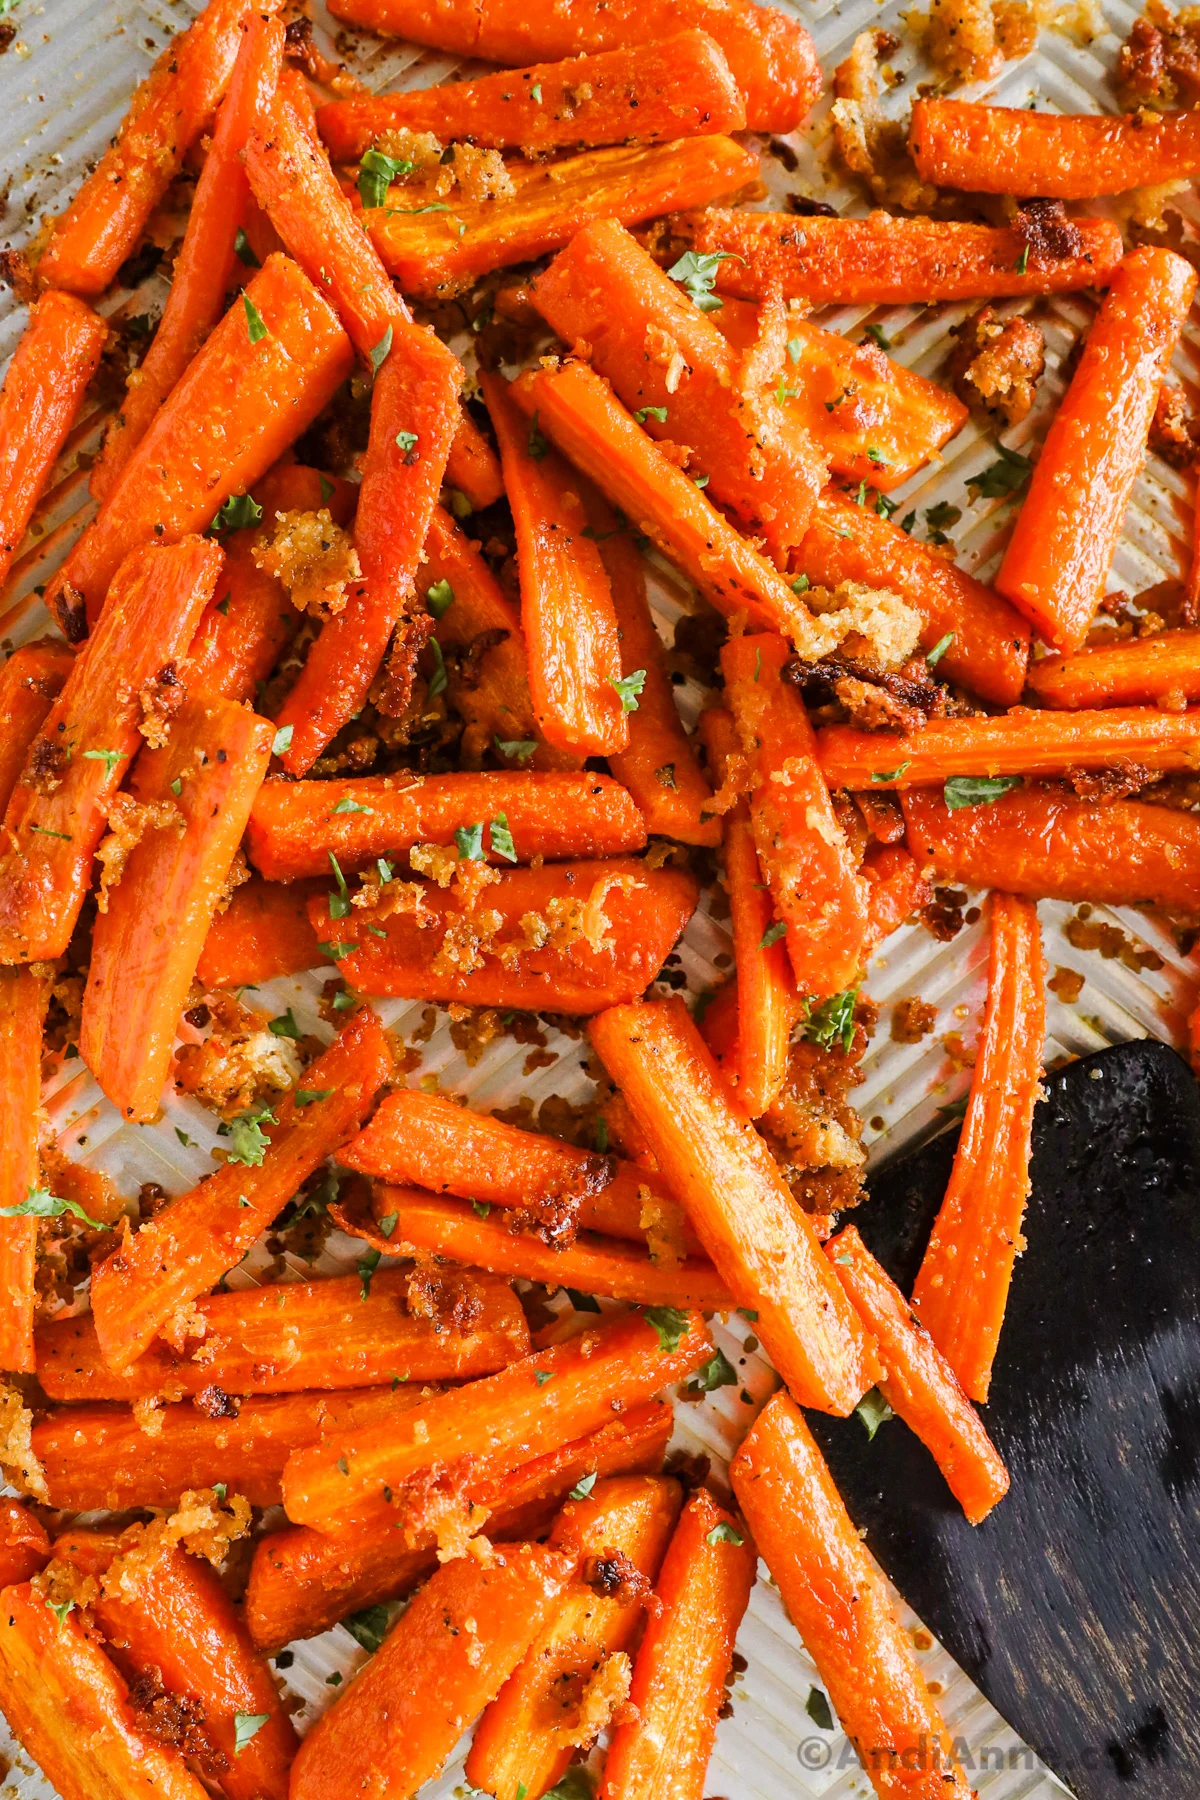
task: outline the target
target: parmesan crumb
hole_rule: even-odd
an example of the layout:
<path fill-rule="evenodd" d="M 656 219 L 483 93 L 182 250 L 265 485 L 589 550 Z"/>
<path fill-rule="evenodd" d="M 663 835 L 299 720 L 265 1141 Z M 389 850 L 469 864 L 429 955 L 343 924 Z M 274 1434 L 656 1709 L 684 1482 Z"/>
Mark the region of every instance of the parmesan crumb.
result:
<path fill-rule="evenodd" d="M 258 567 L 278 579 L 289 595 L 294 606 L 316 618 L 325 619 L 345 610 L 348 584 L 361 578 L 361 565 L 349 533 L 334 521 L 328 508 L 276 512 L 273 536 L 260 535 L 251 552 Z"/>

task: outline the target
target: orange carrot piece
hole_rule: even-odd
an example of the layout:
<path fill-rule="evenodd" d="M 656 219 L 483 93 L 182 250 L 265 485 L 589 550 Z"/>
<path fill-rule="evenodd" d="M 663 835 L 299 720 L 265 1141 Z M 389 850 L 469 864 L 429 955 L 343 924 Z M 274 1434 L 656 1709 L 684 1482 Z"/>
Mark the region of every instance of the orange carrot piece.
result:
<path fill-rule="evenodd" d="M 0 1576 L 5 1587 L 25 1582 L 42 1569 L 50 1559 L 52 1552 L 48 1534 L 38 1519 L 19 1500 L 0 1500 Z"/>
<path fill-rule="evenodd" d="M 878 1341 L 887 1376 L 878 1385 L 884 1399 L 926 1445 L 971 1524 L 978 1524 L 1008 1492 L 1009 1475 L 983 1424 L 945 1357 L 913 1316 L 905 1298 L 862 1241 L 852 1223 L 824 1246 L 850 1299 Z"/>
<path fill-rule="evenodd" d="M 614 1397 L 629 1407 L 693 1372 L 712 1355 L 703 1322 L 698 1313 L 635 1313 L 524 1358 L 500 1373 L 449 1391 L 373 1430 L 334 1434 L 321 1446 L 290 1457 L 283 1479 L 288 1518 L 330 1532 L 340 1531 L 342 1519 L 372 1509 L 385 1482 L 395 1488 L 425 1468 L 474 1454 L 503 1458 L 508 1466 L 529 1461 L 601 1426 L 612 1413 Z"/>
<path fill-rule="evenodd" d="M 1060 407 L 1055 414 L 995 581 L 997 589 L 1021 609 L 1051 646 L 1067 653 L 1080 649 L 1103 594 L 1134 483 L 1142 464 L 1159 390 L 1196 287 L 1196 273 L 1184 259 L 1167 250 L 1142 248 L 1130 254 L 1115 274 Z"/>
<path fill-rule="evenodd" d="M 326 892 L 327 884 L 313 882 L 295 883 L 288 886 L 253 879 L 236 890 L 227 908 L 213 920 L 197 966 L 197 978 L 207 990 L 253 986 L 277 977 L 321 966 L 324 958 L 308 914 L 309 900 Z"/>
<path fill-rule="evenodd" d="M 1065 115 L 950 100 L 919 99 L 914 103 L 909 136 L 909 149 L 923 182 L 981 193 L 1043 196 L 1068 200 L 1093 198 L 1164 183 L 1200 171 L 1200 120 L 1187 112 L 1133 116 Z"/>
<path fill-rule="evenodd" d="M 507 826 L 513 846 L 503 859 L 510 863 L 620 854 L 645 848 L 645 824 L 626 789 L 603 775 L 512 771 L 425 777 L 381 776 L 302 782 L 271 781 L 259 791 L 249 822 L 249 853 L 256 868 L 267 880 L 282 881 L 328 873 L 331 853 L 344 871 L 361 869 L 380 857 L 406 852 L 417 843 L 454 844 L 457 832 L 477 824 Z M 483 852 L 493 862 L 499 860 L 492 829 L 484 833 Z"/>
<path fill-rule="evenodd" d="M 1071 291 L 1108 285 L 1123 251 L 1119 229 L 1108 220 L 1086 219 L 1071 222 L 1080 248 L 1062 258 L 1040 252 L 1019 229 L 893 215 L 877 210 L 864 219 L 810 217 L 709 208 L 670 221 L 701 254 L 725 253 L 717 274 L 717 289 L 747 300 L 764 300 L 775 288 L 786 299 L 802 298 L 816 305 L 830 303 L 915 304 Z"/>
<path fill-rule="evenodd" d="M 32 744 L 71 673 L 75 658 L 70 648 L 59 640 L 46 638 L 24 645 L 11 653 L 0 669 L 0 807 L 7 808 Z"/>
<path fill-rule="evenodd" d="M 758 155 L 728 137 L 713 135 L 642 147 L 625 145 L 588 150 L 549 165 L 535 160 L 507 165 L 515 191 L 503 204 L 469 199 L 460 190 L 451 205 L 437 199 L 435 190 L 408 186 L 390 192 L 385 205 L 364 210 L 362 219 L 385 267 L 407 292 L 429 302 L 451 298 L 484 276 L 512 264 L 528 262 L 562 247 L 578 230 L 599 217 L 617 217 L 626 225 L 639 224 L 677 207 L 700 206 L 733 193 L 757 178 Z"/>
<path fill-rule="evenodd" d="M 861 508 L 831 488 L 820 497 L 815 518 L 791 563 L 814 584 L 834 588 L 845 580 L 896 592 L 925 619 L 919 639 L 927 651 L 949 637 L 938 671 L 999 706 L 1016 704 L 1024 685 L 1029 654 L 1029 624 L 1017 610 L 981 582 L 868 507 Z"/>
<path fill-rule="evenodd" d="M 222 556 L 217 544 L 193 536 L 172 546 L 149 545 L 130 554 L 117 571 L 101 623 L 79 658 L 31 747 L 23 774 L 9 801 L 3 825 L 8 847 L 0 858 L 0 961 L 50 960 L 65 952 L 92 876 L 92 859 L 104 830 L 106 812 L 121 785 L 137 745 L 145 708 L 177 685 L 176 663 L 181 661 L 220 573 Z"/>
<path fill-rule="evenodd" d="M 103 1353 L 110 1366 L 122 1372 L 146 1349 L 179 1307 L 209 1291 L 226 1271 L 232 1268 L 306 1177 L 358 1128 L 392 1067 L 392 1054 L 375 1014 L 365 1008 L 354 1014 L 330 1047 L 304 1072 L 305 1089 L 294 1089 L 279 1103 L 276 1121 L 267 1116 L 261 1129 L 269 1142 L 257 1167 L 231 1161 L 188 1193 L 173 1200 L 122 1247 L 92 1271 L 92 1308 Z"/>
<path fill-rule="evenodd" d="M 591 1037 L 612 1079 L 617 1083 L 647 1138 L 669 1188 L 681 1198 L 700 1239 L 738 1304 L 758 1311 L 756 1331 L 770 1359 L 803 1404 L 847 1416 L 876 1378 L 877 1364 L 868 1336 L 821 1253 L 811 1222 L 795 1202 L 765 1142 L 733 1106 L 713 1060 L 683 1004 L 673 1000 L 612 1008 L 592 1022 Z"/>
<path fill-rule="evenodd" d="M 690 875 L 668 868 L 653 870 L 634 858 L 505 870 L 487 891 L 478 913 L 436 888 L 423 889 L 424 927 L 414 914 L 392 914 L 380 928 L 351 915 L 331 925 L 325 895 L 309 899 L 309 918 L 327 956 L 333 957 L 349 984 L 361 993 L 528 1010 L 547 1010 L 584 1014 L 641 994 L 662 966 L 695 908 L 698 887 Z M 531 949 L 520 921 L 531 913 L 546 921 L 564 919 L 568 943 Z M 570 940 L 573 927 L 597 931 L 597 948 L 587 935 Z"/>
<path fill-rule="evenodd" d="M 883 941 L 913 914 L 932 899 L 931 889 L 914 857 L 902 845 L 875 843 L 866 851 L 861 872 L 867 887 L 868 920 L 865 952 L 872 956 Z"/>
<path fill-rule="evenodd" d="M 322 1800 L 333 1792 L 377 1789 L 391 1800 L 407 1800 L 445 1765 L 464 1728 L 496 1694 L 550 1617 L 572 1573 L 572 1560 L 555 1551 L 526 1544 L 485 1565 L 468 1556 L 441 1567 L 403 1615 L 360 1676 L 307 1735 L 292 1770 L 291 1800 Z"/>
<path fill-rule="evenodd" d="M 754 129 L 786 132 L 797 128 L 821 93 L 821 74 L 812 40 L 801 24 L 772 7 L 750 4 L 745 0 L 651 0 L 650 5 L 629 0 L 574 0 L 551 11 L 518 6 L 505 0 L 445 0 L 433 14 L 417 0 L 338 0 L 332 9 L 339 18 L 368 29 L 518 68 L 534 60 L 618 50 L 664 38 L 684 28 L 698 28 L 710 34 L 722 48 L 747 103 L 747 124 Z"/>
<path fill-rule="evenodd" d="M 749 1536 L 704 1488 L 688 1501 L 665 1556 L 655 1591 L 660 1608 L 650 1613 L 635 1663 L 629 1698 L 632 1717 L 616 1725 L 606 1759 L 600 1800 L 701 1800 L 719 1716 L 725 1702 L 736 1637 L 755 1580 L 757 1551 Z"/>
<path fill-rule="evenodd" d="M 42 295 L 31 308 L 29 322 L 7 368 L 0 397 L 0 584 L 4 581 L 30 523 L 35 508 L 78 413 L 86 389 L 96 371 L 107 336 L 107 323 L 74 295 L 53 290 Z"/>
<path fill-rule="evenodd" d="M 33 1368 L 33 1333 L 36 1298 L 35 1281 L 38 1218 L 17 1212 L 41 1185 L 38 1143 L 43 1025 L 51 984 L 44 971 L 27 967 L 0 969 L 0 1252 L 0 1370 L 27 1373 Z"/>
<path fill-rule="evenodd" d="M 498 459 L 487 439 L 470 414 L 463 409 L 447 461 L 446 484 L 459 492 L 474 511 L 480 511 L 495 503 L 503 494 L 503 479 Z"/>
<path fill-rule="evenodd" d="M 14 1736 L 38 1765 L 61 1800 L 206 1800 L 207 1790 L 189 1770 L 180 1752 L 160 1742 L 136 1722 L 124 1680 L 86 1628 L 77 1608 L 59 1619 L 40 1591 L 28 1582 L 6 1588 L 0 1596 L 0 1706 Z"/>
<path fill-rule="evenodd" d="M 913 1289 L 912 1308 L 972 1399 L 986 1402 L 1028 1195 L 1032 1119 L 1042 1072 L 1045 1029 L 1044 960 L 1035 903 L 1007 892 L 992 895 L 988 996 L 966 1114 L 950 1180 Z"/>
<path fill-rule="evenodd" d="M 154 338 L 128 385 L 120 410 L 108 428 L 101 459 L 95 465 L 89 485 L 98 502 L 107 497 L 162 404 L 220 317 L 228 290 L 235 286 L 237 233 L 243 226 L 251 193 L 241 156 L 253 125 L 270 104 L 282 67 L 285 33 L 281 20 L 252 15 L 242 33 L 241 43 L 192 202 L 184 238 L 172 269 L 170 291 Z"/>
<path fill-rule="evenodd" d="M 185 155 L 211 120 L 230 79 L 241 43 L 242 27 L 252 9 L 246 0 L 212 0 L 191 26 L 164 49 L 147 81 L 138 89 L 119 134 L 55 225 L 36 269 L 44 284 L 89 297 L 100 295 L 116 277 L 120 265 L 134 249 L 151 214 L 182 167 Z M 274 0 L 255 10 L 274 12 Z"/>
<path fill-rule="evenodd" d="M 1168 715 L 1182 710 L 1188 701 L 1200 701 L 1200 629 L 1169 629 L 1144 638 L 1102 645 L 1064 657 L 1046 657 L 1030 666 L 1026 685 L 1041 705 L 1059 708 L 1080 708 L 1161 704 Z"/>
<path fill-rule="evenodd" d="M 628 1654 L 641 1623 L 641 1608 L 621 1596 L 599 1593 L 578 1578 L 478 1723 L 464 1768 L 468 1782 L 499 1800 L 516 1800 L 522 1792 L 537 1800 L 563 1778 L 575 1752 L 567 1737 L 596 1736 L 602 1720 L 585 1723 L 580 1712 L 591 1678 L 619 1657 L 628 1671 Z M 681 1497 L 677 1481 L 643 1476 L 622 1476 L 597 1484 L 586 1498 L 567 1501 L 551 1532 L 550 1547 L 583 1559 L 583 1574 L 588 1559 L 620 1555 L 650 1582 L 654 1581 L 678 1517 Z"/>
<path fill-rule="evenodd" d="M 95 519 L 78 540 L 46 593 L 69 639 L 81 637 L 80 597 L 93 623 L 117 569 L 130 550 L 150 541 L 169 545 L 189 533 L 206 529 L 229 496 L 244 492 L 271 467 L 328 402 L 353 365 L 350 343 L 325 299 L 286 256 L 271 257 L 226 314 L 170 393 Z"/>
<path fill-rule="evenodd" d="M 958 1764 L 946 1729 L 917 1662 L 909 1635 L 894 1616 L 884 1580 L 852 1522 L 802 1414 L 790 1396 L 780 1393 L 767 1403 L 729 1469 L 734 1492 L 790 1616 L 812 1658 L 833 1709 L 867 1769 L 881 1800 L 891 1800 L 901 1790 L 907 1800 L 971 1800 L 972 1791 Z"/>

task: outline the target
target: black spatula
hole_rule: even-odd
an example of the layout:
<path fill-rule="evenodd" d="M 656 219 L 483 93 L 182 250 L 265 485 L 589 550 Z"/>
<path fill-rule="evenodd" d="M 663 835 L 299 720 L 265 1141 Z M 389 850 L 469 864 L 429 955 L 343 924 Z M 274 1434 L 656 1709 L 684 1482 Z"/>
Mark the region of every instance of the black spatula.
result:
<path fill-rule="evenodd" d="M 968 1526 L 926 1450 L 899 1420 L 888 1421 L 870 1442 L 861 1421 L 809 1417 L 856 1522 L 897 1587 L 1015 1729 L 1084 1800 L 1197 1800 L 1200 1795 L 1200 1094 L 1186 1065 L 1165 1046 L 1141 1042 L 1105 1050 L 1051 1075 L 1034 1123 L 1033 1192 L 984 1421 L 1012 1473 L 1012 1491 L 980 1528 Z M 948 1133 L 881 1172 L 854 1220 L 872 1250 L 908 1292 L 948 1178 L 957 1134 Z"/>

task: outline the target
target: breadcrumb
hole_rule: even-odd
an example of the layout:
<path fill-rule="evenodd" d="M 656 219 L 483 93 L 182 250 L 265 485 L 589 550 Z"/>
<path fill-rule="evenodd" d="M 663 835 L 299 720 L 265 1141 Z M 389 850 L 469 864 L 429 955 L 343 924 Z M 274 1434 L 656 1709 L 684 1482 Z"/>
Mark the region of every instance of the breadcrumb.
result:
<path fill-rule="evenodd" d="M 0 1382 L 0 1467 L 11 1481 L 23 1492 L 49 1504 L 49 1495 L 42 1467 L 32 1448 L 33 1417 L 18 1387 L 13 1382 Z"/>
<path fill-rule="evenodd" d="M 350 534 L 335 522 L 327 507 L 311 511 L 296 510 L 277 512 L 272 536 L 260 535 L 251 552 L 257 566 L 280 581 L 297 609 L 323 620 L 344 611 L 349 584 L 362 578 L 361 565 Z"/>
<path fill-rule="evenodd" d="M 860 583 L 845 581 L 831 591 L 821 587 L 809 588 L 806 599 L 821 623 L 836 633 L 836 642 L 848 654 L 883 670 L 900 669 L 917 647 L 923 621 L 920 614 L 893 591 L 872 588 Z"/>
<path fill-rule="evenodd" d="M 1026 318 L 1001 319 L 993 306 L 985 305 L 954 329 L 957 342 L 946 365 L 946 377 L 955 394 L 974 410 L 995 416 L 1007 427 L 1021 422 L 1030 410 L 1045 366 L 1044 337 L 1041 328 Z"/>
<path fill-rule="evenodd" d="M 870 29 L 857 35 L 850 53 L 835 70 L 832 115 L 835 142 L 839 156 L 849 171 L 865 181 L 877 205 L 896 205 L 913 212 L 930 212 L 939 197 L 937 188 L 921 181 L 908 150 L 908 126 L 886 118 L 880 105 L 879 60 L 893 54 L 900 42 L 891 32 Z"/>
<path fill-rule="evenodd" d="M 109 830 L 96 852 L 101 870 L 97 893 L 97 909 L 107 913 L 109 892 L 119 884 L 129 856 L 148 830 L 172 830 L 180 837 L 185 831 L 185 820 L 177 807 L 170 801 L 140 802 L 131 794 L 123 791 L 115 795 L 108 808 L 107 819 Z"/>

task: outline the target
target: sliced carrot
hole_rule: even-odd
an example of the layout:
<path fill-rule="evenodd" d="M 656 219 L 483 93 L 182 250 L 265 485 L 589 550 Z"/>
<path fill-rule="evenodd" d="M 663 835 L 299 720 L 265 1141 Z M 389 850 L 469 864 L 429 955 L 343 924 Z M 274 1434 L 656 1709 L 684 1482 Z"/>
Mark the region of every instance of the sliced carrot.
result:
<path fill-rule="evenodd" d="M 498 459 L 487 439 L 469 413 L 463 409 L 449 455 L 446 470 L 446 484 L 462 495 L 474 511 L 480 511 L 495 503 L 503 494 L 503 481 Z"/>
<path fill-rule="evenodd" d="M 164 695 L 170 700 L 179 683 L 177 670 L 221 571 L 222 555 L 217 544 L 192 536 L 173 546 L 150 545 L 131 553 L 115 574 L 103 618 L 32 743 L 20 781 L 9 799 L 4 822 L 7 847 L 0 859 L 0 958 L 7 961 L 51 960 L 65 952 L 92 877 L 92 859 L 104 830 L 106 813 L 129 768 L 149 708 Z"/>
<path fill-rule="evenodd" d="M 675 1000 L 613 1008 L 592 1022 L 593 1043 L 645 1134 L 666 1181 L 683 1202 L 700 1239 L 738 1304 L 758 1312 L 756 1332 L 776 1368 L 804 1404 L 841 1415 L 849 1414 L 876 1378 L 876 1360 L 868 1337 L 821 1252 L 811 1223 L 795 1202 L 765 1142 L 732 1103 L 714 1063 L 683 1004 Z"/>
<path fill-rule="evenodd" d="M 996 578 L 997 589 L 1030 617 L 1040 634 L 1054 647 L 1066 653 L 1080 649 L 1102 597 L 1134 483 L 1141 468 L 1160 386 L 1191 303 L 1198 277 L 1189 263 L 1169 250 L 1142 248 L 1131 253 L 1113 276 L 1109 292 L 1091 329 L 1066 395 L 1055 414 Z"/>
<path fill-rule="evenodd" d="M 1164 114 L 1147 111 L 1132 117 L 1047 113 L 1018 108 L 919 98 L 914 104 L 909 135 L 909 150 L 923 182 L 980 193 L 1043 196 L 1070 200 L 1087 199 L 1165 183 L 1200 171 L 1200 121 L 1187 112 Z"/>
<path fill-rule="evenodd" d="M 216 917 L 208 933 L 197 968 L 197 978 L 207 990 L 253 986 L 280 976 L 322 966 L 323 956 L 316 933 L 309 922 L 309 900 L 326 892 L 326 883 L 307 882 L 284 885 L 253 879 L 236 890 L 227 908 Z"/>
<path fill-rule="evenodd" d="M 0 1501 L 0 1576 L 5 1587 L 25 1582 L 42 1569 L 50 1559 L 52 1552 L 49 1538 L 43 1524 L 20 1502 L 12 1499 Z"/>
<path fill-rule="evenodd" d="M 20 1211 L 41 1184 L 38 1139 L 41 1098 L 41 1063 L 44 1020 L 51 984 L 42 968 L 0 968 L 0 1246 L 0 1370 L 28 1373 L 33 1366 L 33 1335 L 36 1300 L 35 1282 L 38 1229 L 37 1217 Z"/>
<path fill-rule="evenodd" d="M 105 1360 L 120 1373 L 142 1354 L 179 1308 L 207 1291 L 235 1264 L 314 1169 L 354 1133 L 392 1069 L 392 1054 L 376 1016 L 365 1008 L 353 1015 L 332 1045 L 304 1072 L 304 1088 L 293 1089 L 279 1104 L 275 1121 L 267 1116 L 259 1130 L 266 1142 L 256 1166 L 233 1160 L 188 1193 L 174 1200 L 92 1272 L 92 1309 Z"/>
<path fill-rule="evenodd" d="M 971 1800 L 971 1789 L 958 1764 L 945 1725 L 918 1665 L 909 1635 L 893 1614 L 886 1583 L 854 1526 L 799 1409 L 789 1395 L 777 1394 L 760 1415 L 730 1467 L 732 1485 L 760 1551 L 819 1675 L 833 1709 L 862 1760 L 881 1800 L 903 1791 L 906 1800 Z M 902 1771 L 902 1789 L 893 1777 Z"/>
<path fill-rule="evenodd" d="M 1188 701 L 1200 700 L 1200 630 L 1171 629 L 1143 638 L 1103 645 L 1063 657 L 1045 657 L 1029 667 L 1027 685 L 1041 705 L 1060 708 L 1161 705 L 1166 713 L 1181 711 Z"/>
<path fill-rule="evenodd" d="M 58 640 L 46 638 L 22 646 L 10 654 L 0 670 L 0 806 L 7 807 L 23 769 L 30 747 L 70 675 L 75 659 L 70 647 Z"/>
<path fill-rule="evenodd" d="M 914 857 L 902 845 L 875 843 L 866 851 L 861 872 L 867 887 L 868 924 L 866 946 L 870 956 L 888 936 L 932 898 L 931 888 Z"/>
<path fill-rule="evenodd" d="M 1028 1194 L 1032 1120 L 1042 1074 L 1045 1028 L 1044 959 L 1035 903 L 998 891 L 991 900 L 991 943 L 987 1004 L 973 1073 L 970 1097 L 952 1174 L 912 1292 L 914 1311 L 972 1399 L 986 1402 L 1016 1255 L 1021 1248 L 1020 1227 Z"/>
<path fill-rule="evenodd" d="M 657 1609 L 650 1612 L 634 1666 L 629 1697 L 631 1716 L 618 1724 L 610 1740 L 601 1792 L 602 1800 L 701 1800 L 719 1717 L 725 1703 L 736 1637 L 755 1579 L 757 1552 L 744 1528 L 702 1488 L 689 1499 L 666 1553 L 656 1586 Z"/>

